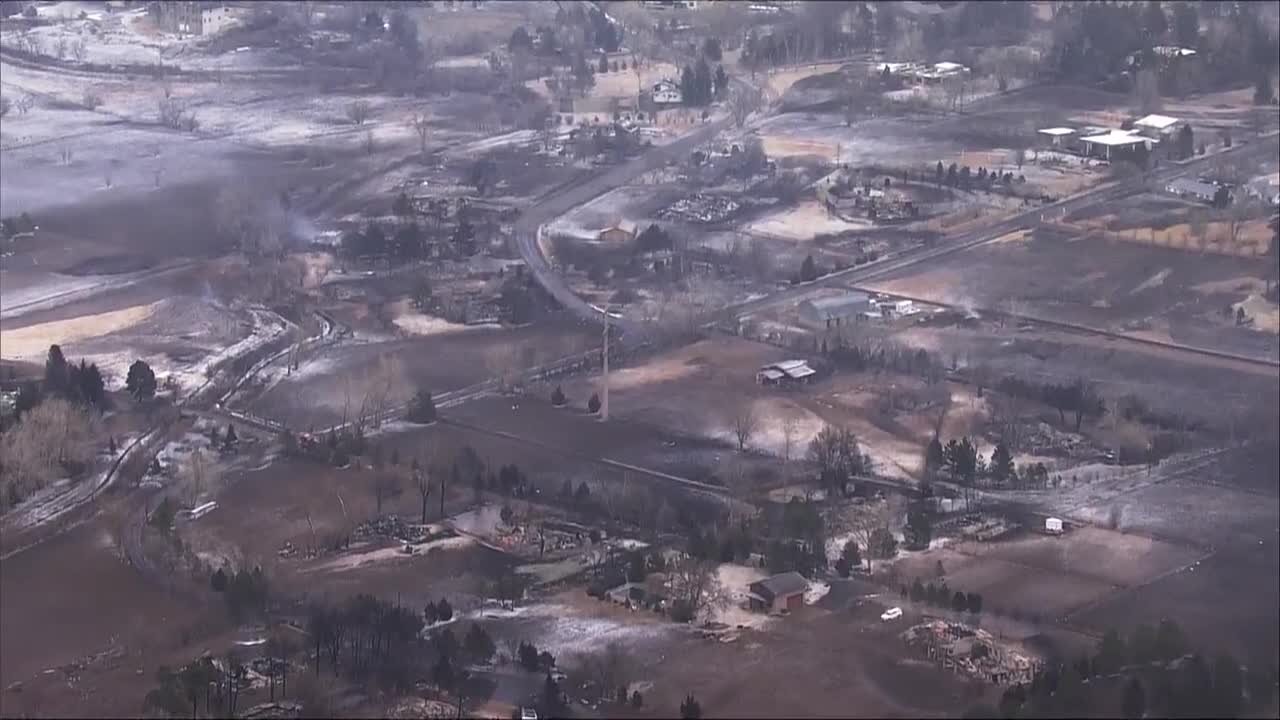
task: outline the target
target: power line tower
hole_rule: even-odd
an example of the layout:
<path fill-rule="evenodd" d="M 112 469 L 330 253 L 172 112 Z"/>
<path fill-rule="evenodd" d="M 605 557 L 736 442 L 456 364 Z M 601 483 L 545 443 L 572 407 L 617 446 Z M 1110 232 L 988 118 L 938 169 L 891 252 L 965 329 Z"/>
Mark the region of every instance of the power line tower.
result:
<path fill-rule="evenodd" d="M 608 421 L 609 415 L 609 338 L 610 334 L 609 315 L 609 308 L 607 304 L 603 307 L 603 355 L 602 359 L 603 371 L 603 389 L 601 401 L 601 410 L 600 417 L 602 422 Z"/>

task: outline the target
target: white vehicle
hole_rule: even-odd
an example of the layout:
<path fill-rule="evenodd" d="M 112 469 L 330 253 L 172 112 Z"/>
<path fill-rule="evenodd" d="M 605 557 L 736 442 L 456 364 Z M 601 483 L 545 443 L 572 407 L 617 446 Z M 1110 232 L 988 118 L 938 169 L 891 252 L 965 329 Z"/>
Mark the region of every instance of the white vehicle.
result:
<path fill-rule="evenodd" d="M 520 716 L 521 720 L 538 720 L 538 716 L 536 710 L 526 707 L 522 707 L 520 710 Z"/>
<path fill-rule="evenodd" d="M 900 607 L 892 607 L 881 614 L 881 620 L 886 622 L 898 619 L 903 615 L 902 611 Z"/>

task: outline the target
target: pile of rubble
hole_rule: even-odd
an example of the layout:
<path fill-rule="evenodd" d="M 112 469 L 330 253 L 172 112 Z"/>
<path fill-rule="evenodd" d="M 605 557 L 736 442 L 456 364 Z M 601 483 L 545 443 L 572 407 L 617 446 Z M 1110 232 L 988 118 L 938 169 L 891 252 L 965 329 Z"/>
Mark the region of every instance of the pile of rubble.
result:
<path fill-rule="evenodd" d="M 385 515 L 363 523 L 356 527 L 352 535 L 353 540 L 360 541 L 378 538 L 385 539 L 394 539 L 409 543 L 420 543 L 432 539 L 429 526 L 405 522 L 395 515 Z"/>
<path fill-rule="evenodd" d="M 1030 682 L 1039 665 L 1034 658 L 1005 646 L 995 640 L 989 632 L 958 623 L 941 620 L 932 620 L 907 629 L 901 634 L 908 646 L 919 650 L 945 668 L 997 684 L 1008 685 Z"/>
<path fill-rule="evenodd" d="M 727 197 L 706 195 L 699 193 L 680 199 L 662 211 L 659 216 L 664 219 L 707 224 L 723 222 L 741 207 L 739 203 Z"/>
<path fill-rule="evenodd" d="M 982 516 L 977 518 L 967 519 L 960 524 L 958 530 L 962 537 L 988 542 L 1001 538 L 1019 528 L 1020 524 L 996 517 Z"/>
<path fill-rule="evenodd" d="M 1020 445 L 1023 452 L 1034 455 L 1057 457 L 1091 456 L 1096 454 L 1096 448 L 1092 447 L 1084 437 L 1073 433 L 1062 432 L 1044 422 L 1039 422 L 1036 426 L 1026 430 Z"/>

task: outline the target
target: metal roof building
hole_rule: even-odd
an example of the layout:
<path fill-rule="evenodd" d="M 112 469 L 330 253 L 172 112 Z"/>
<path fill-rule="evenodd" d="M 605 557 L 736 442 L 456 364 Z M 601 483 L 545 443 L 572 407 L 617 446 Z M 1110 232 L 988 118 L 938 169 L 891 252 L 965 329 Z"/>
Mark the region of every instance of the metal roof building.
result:
<path fill-rule="evenodd" d="M 803 301 L 799 307 L 799 316 L 801 323 L 815 329 L 826 329 L 841 326 L 861 313 L 874 308 L 868 295 L 858 292 L 852 292 L 842 296 Z"/>

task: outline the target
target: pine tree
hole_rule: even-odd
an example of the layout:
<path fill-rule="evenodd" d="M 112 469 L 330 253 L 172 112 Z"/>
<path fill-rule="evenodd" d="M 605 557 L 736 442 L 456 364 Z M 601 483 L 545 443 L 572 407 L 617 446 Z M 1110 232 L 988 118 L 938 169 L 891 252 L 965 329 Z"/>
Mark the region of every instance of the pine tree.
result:
<path fill-rule="evenodd" d="M 126 379 L 126 389 L 138 402 L 154 397 L 157 385 L 154 373 L 147 363 L 141 360 L 136 360 L 129 368 Z"/>
<path fill-rule="evenodd" d="M 998 442 L 992 453 L 989 467 L 992 479 L 998 483 L 1003 483 L 1012 478 L 1014 471 L 1014 465 L 1012 455 L 1003 441 Z"/>

